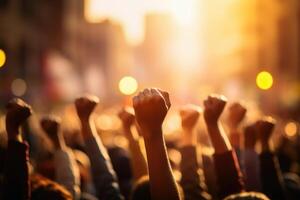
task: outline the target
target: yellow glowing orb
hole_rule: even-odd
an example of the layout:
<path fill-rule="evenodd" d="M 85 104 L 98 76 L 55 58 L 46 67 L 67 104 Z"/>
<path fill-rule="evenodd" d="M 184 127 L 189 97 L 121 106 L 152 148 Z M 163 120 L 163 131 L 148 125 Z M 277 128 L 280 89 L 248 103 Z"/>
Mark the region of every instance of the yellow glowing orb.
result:
<path fill-rule="evenodd" d="M 273 79 L 272 75 L 268 72 L 267 71 L 263 71 L 259 73 L 256 78 L 256 83 L 259 88 L 263 90 L 267 90 L 271 88 L 273 84 Z"/>
<path fill-rule="evenodd" d="M 137 83 L 136 79 L 130 76 L 126 76 L 122 78 L 119 83 L 119 89 L 122 94 L 127 95 L 131 95 L 135 93 L 138 87 L 138 83 Z"/>
<path fill-rule="evenodd" d="M 297 133 L 297 124 L 293 122 L 288 122 L 290 123 L 287 123 L 284 130 L 285 130 L 285 134 L 289 137 L 292 137 L 296 135 Z"/>
<path fill-rule="evenodd" d="M 5 53 L 1 48 L 0 51 L 0 68 L 3 67 L 6 61 L 6 57 Z"/>

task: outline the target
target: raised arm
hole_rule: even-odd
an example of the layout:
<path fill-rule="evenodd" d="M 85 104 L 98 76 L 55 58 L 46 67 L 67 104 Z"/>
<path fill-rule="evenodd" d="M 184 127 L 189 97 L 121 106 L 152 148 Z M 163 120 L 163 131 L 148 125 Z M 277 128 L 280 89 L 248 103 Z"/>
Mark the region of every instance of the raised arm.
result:
<path fill-rule="evenodd" d="M 284 187 L 282 174 L 280 168 L 277 158 L 273 152 L 273 148 L 271 138 L 275 124 L 275 120 L 269 117 L 259 120 L 256 124 L 256 129 L 258 136 L 258 140 L 261 146 L 261 152 L 259 156 L 260 160 L 260 166 L 262 186 L 263 191 L 269 198 L 273 200 L 286 199 L 285 195 L 285 191 Z"/>
<path fill-rule="evenodd" d="M 244 163 L 245 179 L 245 187 L 247 191 L 257 191 L 257 192 L 261 191 L 260 167 L 259 157 L 256 151 L 255 152 L 255 147 L 257 139 L 256 127 L 255 123 L 250 125 L 246 126 L 244 130 L 244 144 L 243 159 Z"/>
<path fill-rule="evenodd" d="M 74 199 L 80 199 L 80 176 L 78 167 L 72 150 L 66 146 L 65 141 L 61 132 L 60 131 L 60 126 L 61 122 L 60 118 L 53 116 L 49 116 L 43 118 L 40 123 L 42 128 L 51 140 L 55 148 L 54 157 L 55 177 L 55 181 L 62 185 L 66 187 L 72 195 Z"/>
<path fill-rule="evenodd" d="M 182 156 L 182 159 L 180 164 L 181 174 L 182 174 L 181 181 L 181 185 L 183 189 L 185 198 L 187 200 L 204 200 L 211 199 L 211 196 L 207 193 L 203 173 L 199 173 L 199 166 L 197 156 L 197 133 L 195 129 L 200 115 L 201 109 L 200 107 L 193 105 L 187 105 L 180 110 L 181 121 L 182 126 L 181 145 L 180 151 Z"/>
<path fill-rule="evenodd" d="M 4 176 L 4 184 L 3 189 L 4 195 L 3 199 L 13 199 L 26 200 L 30 199 L 30 192 L 29 169 L 29 147 L 27 143 L 23 142 L 20 127 L 31 114 L 32 112 L 30 106 L 20 99 L 14 99 L 8 103 L 7 107 L 6 122 L 6 129 L 8 136 L 8 142 L 7 153 L 5 161 Z"/>
<path fill-rule="evenodd" d="M 147 167 L 147 163 L 140 147 L 139 138 L 139 136 L 135 135 L 134 134 L 131 129 L 135 122 L 135 120 L 134 111 L 130 108 L 127 107 L 122 109 L 119 113 L 119 117 L 122 122 L 123 132 L 128 141 L 130 153 L 131 153 L 131 160 L 133 171 L 135 181 L 137 181 L 142 177 L 146 175 L 148 175 Z"/>
<path fill-rule="evenodd" d="M 223 111 L 227 101 L 224 96 L 209 96 L 204 102 L 204 117 L 209 135 L 213 146 L 215 151 L 214 157 L 215 167 L 217 177 L 217 181 L 219 186 L 219 197 L 223 198 L 231 194 L 238 193 L 243 191 L 243 185 L 242 176 L 240 168 L 235 151 L 233 150 L 231 145 L 219 121 L 220 116 Z"/>
<path fill-rule="evenodd" d="M 151 198 L 154 200 L 161 200 L 165 199 L 172 200 L 179 200 L 180 198 L 176 183 L 174 179 L 168 158 L 164 139 L 162 131 L 162 124 L 168 111 L 171 106 L 168 93 L 157 89 L 146 89 L 133 98 L 133 104 L 135 112 L 137 122 L 140 128 L 145 141 L 146 152 L 147 156 L 151 193 Z"/>
<path fill-rule="evenodd" d="M 75 104 L 78 116 L 80 120 L 82 131 L 82 135 L 85 145 L 86 152 L 91 162 L 91 166 L 94 184 L 96 188 L 98 198 L 101 199 L 118 200 L 123 198 L 120 191 L 116 176 L 106 149 L 97 133 L 95 125 L 92 114 L 95 108 L 99 101 L 97 97 L 87 96 L 88 97 L 83 97 L 76 100 Z"/>
<path fill-rule="evenodd" d="M 243 120 L 245 117 L 247 111 L 245 107 L 241 104 L 237 102 L 235 102 L 229 106 L 229 110 L 227 119 L 227 123 L 229 130 L 229 138 L 232 145 L 235 150 L 240 150 L 241 143 L 241 139 L 240 139 L 242 135 L 240 128 L 240 125 Z"/>

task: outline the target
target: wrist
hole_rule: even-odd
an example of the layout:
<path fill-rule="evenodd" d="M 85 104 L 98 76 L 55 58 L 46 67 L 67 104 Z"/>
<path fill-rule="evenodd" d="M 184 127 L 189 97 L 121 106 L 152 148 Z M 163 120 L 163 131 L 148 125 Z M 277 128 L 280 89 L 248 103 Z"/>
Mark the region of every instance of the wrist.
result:
<path fill-rule="evenodd" d="M 140 131 L 144 134 L 142 134 L 145 140 L 152 141 L 154 141 L 162 139 L 163 137 L 162 127 L 160 126 L 161 127 L 156 127 L 143 129 Z"/>
<path fill-rule="evenodd" d="M 181 145 L 184 146 L 196 145 L 197 143 L 197 138 L 195 133 L 194 130 L 183 130 L 183 136 L 181 140 Z"/>

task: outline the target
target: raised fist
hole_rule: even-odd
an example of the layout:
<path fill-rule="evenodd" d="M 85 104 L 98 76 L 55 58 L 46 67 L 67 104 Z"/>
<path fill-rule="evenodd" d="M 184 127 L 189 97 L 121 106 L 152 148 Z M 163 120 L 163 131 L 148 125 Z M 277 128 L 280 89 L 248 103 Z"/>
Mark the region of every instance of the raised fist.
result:
<path fill-rule="evenodd" d="M 269 141 L 273 132 L 274 126 L 275 128 L 276 121 L 271 117 L 264 117 L 263 119 L 256 122 L 256 129 L 258 136 L 258 138 L 262 144 L 267 144 Z"/>
<path fill-rule="evenodd" d="M 199 106 L 189 104 L 181 108 L 180 111 L 181 122 L 183 130 L 188 131 L 192 131 L 195 127 L 198 121 L 200 115 L 201 109 Z"/>
<path fill-rule="evenodd" d="M 169 109 L 171 105 L 170 102 L 168 93 L 157 89 L 156 88 L 152 88 L 150 89 L 146 89 L 133 98 L 133 105 L 137 122 L 140 128 L 142 133 L 149 132 L 153 133 L 159 130 L 161 130 L 162 124 Z M 146 137 L 145 133 L 143 136 Z"/>
<path fill-rule="evenodd" d="M 224 96 L 218 95 L 210 95 L 204 102 L 204 118 L 207 124 L 216 123 L 218 122 L 219 118 L 222 113 L 227 102 L 226 98 Z"/>
<path fill-rule="evenodd" d="M 118 114 L 119 117 L 122 122 L 123 128 L 127 130 L 129 130 L 134 123 L 135 120 L 134 111 L 131 107 L 126 107 L 122 109 Z"/>
<path fill-rule="evenodd" d="M 48 116 L 43 118 L 42 118 L 40 122 L 41 126 L 44 131 L 56 146 L 59 141 L 59 130 L 61 122 L 61 119 L 59 117 L 53 116 Z"/>
<path fill-rule="evenodd" d="M 91 114 L 99 102 L 99 101 L 98 97 L 90 95 L 86 95 L 88 96 L 81 97 L 75 100 L 75 105 L 78 116 L 80 119 L 81 120 L 88 120 Z"/>
<path fill-rule="evenodd" d="M 252 124 L 247 126 L 244 128 L 244 144 L 245 148 L 250 149 L 254 149 L 255 147 L 255 146 L 257 139 L 257 135 L 256 124 Z"/>
<path fill-rule="evenodd" d="M 32 110 L 30 106 L 22 100 L 18 98 L 15 98 L 8 103 L 6 107 L 7 112 L 6 117 L 6 129 L 8 134 L 8 138 L 13 139 L 14 139 L 19 135 L 19 131 L 18 130 L 21 124 L 25 122 L 28 117 L 32 114 Z"/>
<path fill-rule="evenodd" d="M 232 104 L 229 107 L 228 122 L 229 127 L 233 129 L 236 129 L 242 121 L 244 118 L 246 114 L 246 108 L 241 105 L 241 104 L 237 102 Z"/>

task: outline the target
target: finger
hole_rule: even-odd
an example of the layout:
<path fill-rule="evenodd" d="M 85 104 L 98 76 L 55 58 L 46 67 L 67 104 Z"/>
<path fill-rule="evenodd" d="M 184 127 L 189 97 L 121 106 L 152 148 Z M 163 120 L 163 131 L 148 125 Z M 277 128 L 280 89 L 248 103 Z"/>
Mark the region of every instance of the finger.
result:
<path fill-rule="evenodd" d="M 171 104 L 169 96 L 169 93 L 165 91 L 158 89 L 157 89 L 162 95 L 163 96 L 165 101 L 168 108 L 170 108 Z"/>
<path fill-rule="evenodd" d="M 165 102 L 164 99 L 164 98 L 160 92 L 155 88 L 154 88 L 151 90 L 153 98 L 157 101 L 161 101 L 164 102 L 165 105 L 167 106 Z"/>
<path fill-rule="evenodd" d="M 139 97 L 138 96 L 134 96 L 133 99 L 133 105 L 134 109 L 138 107 L 139 103 Z"/>

